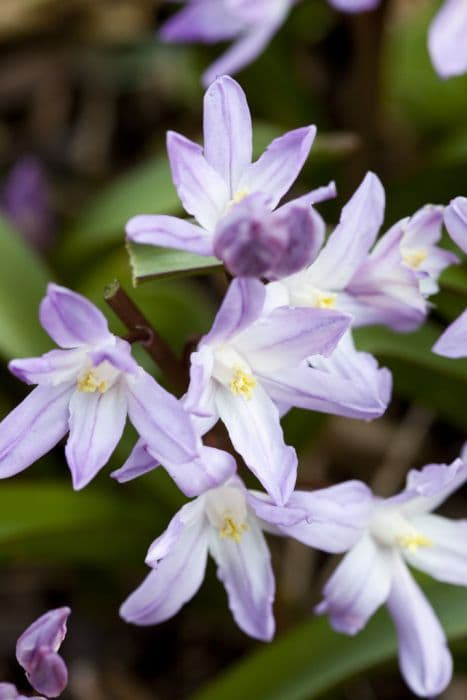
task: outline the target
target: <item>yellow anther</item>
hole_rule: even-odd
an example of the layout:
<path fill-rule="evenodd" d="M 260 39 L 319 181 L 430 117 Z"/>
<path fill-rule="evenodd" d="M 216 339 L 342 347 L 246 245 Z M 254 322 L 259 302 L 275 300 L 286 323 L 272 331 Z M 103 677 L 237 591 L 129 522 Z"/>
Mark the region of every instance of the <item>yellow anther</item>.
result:
<path fill-rule="evenodd" d="M 428 250 L 421 248 L 419 249 L 402 249 L 401 253 L 403 262 L 409 267 L 415 270 L 418 270 L 428 256 Z"/>
<path fill-rule="evenodd" d="M 433 546 L 433 542 L 428 538 L 422 534 L 415 532 L 398 536 L 396 540 L 399 545 L 411 553 L 416 553 L 419 547 L 429 547 Z"/>
<path fill-rule="evenodd" d="M 246 372 L 240 368 L 236 368 L 233 375 L 230 385 L 231 392 L 235 395 L 241 395 L 246 399 L 250 401 L 253 395 L 253 391 L 257 384 L 257 382 L 254 376 Z"/>
<path fill-rule="evenodd" d="M 328 309 L 332 309 L 336 307 L 337 294 L 333 293 L 327 293 L 319 292 L 315 294 L 313 306 L 317 308 Z"/>
<path fill-rule="evenodd" d="M 228 538 L 232 539 L 236 542 L 239 543 L 244 532 L 249 529 L 246 523 L 237 524 L 233 518 L 229 516 L 225 516 L 223 527 L 220 530 L 220 536 L 225 539 Z"/>
<path fill-rule="evenodd" d="M 93 393 L 97 391 L 100 393 L 105 393 L 108 388 L 108 383 L 104 380 L 100 380 L 91 369 L 80 379 L 78 380 L 77 384 L 79 391 L 86 393 Z"/>
<path fill-rule="evenodd" d="M 240 190 L 236 192 L 231 201 L 231 204 L 238 204 L 250 194 L 248 190 L 244 189 L 245 190 Z"/>

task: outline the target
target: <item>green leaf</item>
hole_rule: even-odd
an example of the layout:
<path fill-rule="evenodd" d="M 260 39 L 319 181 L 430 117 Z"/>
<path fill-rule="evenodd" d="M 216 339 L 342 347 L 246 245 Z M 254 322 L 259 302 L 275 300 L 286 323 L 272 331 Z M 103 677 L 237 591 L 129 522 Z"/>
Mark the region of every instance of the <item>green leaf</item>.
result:
<path fill-rule="evenodd" d="M 216 257 L 205 257 L 183 251 L 129 243 L 128 247 L 134 287 L 139 283 L 164 277 L 175 277 L 208 273 L 222 269 L 222 263 Z"/>
<path fill-rule="evenodd" d="M 20 356 L 35 355 L 50 348 L 50 343 L 38 320 L 38 308 L 41 299 L 44 295 L 47 283 L 52 278 L 45 264 L 23 240 L 20 234 L 15 231 L 4 219 L 0 218 L 0 353 L 7 358 Z"/>
<path fill-rule="evenodd" d="M 0 491 L 0 541 L 3 546 L 6 542 L 36 534 L 50 533 L 56 531 L 78 531 L 84 528 L 91 528 L 109 519 L 115 519 L 117 506 L 113 499 L 98 493 L 94 490 L 79 494 L 73 492 L 69 484 L 42 482 L 33 483 L 3 482 Z"/>
<path fill-rule="evenodd" d="M 104 188 L 95 199 L 76 220 L 72 230 L 63 238 L 63 242 L 59 255 L 60 260 L 74 262 L 123 240 L 125 225 L 130 218 L 138 214 L 175 214 L 181 211 L 181 205 L 173 184 L 167 158 L 163 155 L 158 155 L 124 175 L 120 179 Z"/>
<path fill-rule="evenodd" d="M 309 700 L 320 696 L 359 674 L 367 672 L 377 665 L 394 659 L 397 651 L 396 638 L 391 621 L 385 611 L 380 611 L 357 637 L 349 637 L 335 633 L 324 618 L 317 618 L 303 624 L 239 663 L 194 696 L 191 700 L 236 700 L 243 697 L 258 700 Z M 442 622 L 450 640 L 457 640 L 467 633 L 467 592 L 461 588 L 431 582 L 424 588 Z"/>
<path fill-rule="evenodd" d="M 141 541 L 141 556 L 151 537 L 164 528 L 170 513 L 161 501 L 157 501 L 158 509 L 154 508 L 154 493 L 150 498 L 143 494 L 136 500 L 128 500 L 128 495 L 133 490 L 130 484 L 124 491 L 117 485 L 107 485 L 105 489 L 98 487 L 77 493 L 71 489 L 70 484 L 51 481 L 16 481 L 2 482 L 0 493 L 0 557 L 39 559 L 46 558 L 89 560 L 121 560 L 130 554 Z M 134 484 L 133 492 L 138 493 L 138 485 Z"/>

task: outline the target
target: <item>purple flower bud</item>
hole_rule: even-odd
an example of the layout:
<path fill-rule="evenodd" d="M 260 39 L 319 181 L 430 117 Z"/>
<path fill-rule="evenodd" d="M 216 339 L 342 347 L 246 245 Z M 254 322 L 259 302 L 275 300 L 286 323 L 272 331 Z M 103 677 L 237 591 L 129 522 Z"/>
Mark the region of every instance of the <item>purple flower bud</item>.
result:
<path fill-rule="evenodd" d="M 54 240 L 54 222 L 51 207 L 49 185 L 45 171 L 40 161 L 33 156 L 25 156 L 17 162 L 10 172 L 4 185 L 2 196 L 2 208 L 8 218 L 24 237 L 31 246 L 39 250 L 47 249 Z"/>
<path fill-rule="evenodd" d="M 298 205 L 283 207 L 271 214 L 270 197 L 261 192 L 247 196 L 237 204 L 232 205 L 231 210 L 222 218 L 217 227 L 214 239 L 214 253 L 222 260 L 233 275 L 244 277 L 264 277 L 275 279 L 289 275 L 302 269 L 310 263 L 317 252 L 317 239 L 321 240 L 321 230 L 319 217 L 311 208 Z"/>
<path fill-rule="evenodd" d="M 34 689 L 52 698 L 58 697 L 66 687 L 68 680 L 68 673 L 66 665 L 62 658 L 57 653 L 66 635 L 67 630 L 66 623 L 71 611 L 67 606 L 47 612 L 36 621 L 19 637 L 16 648 L 16 656 L 19 663 L 24 669 L 27 677 Z"/>

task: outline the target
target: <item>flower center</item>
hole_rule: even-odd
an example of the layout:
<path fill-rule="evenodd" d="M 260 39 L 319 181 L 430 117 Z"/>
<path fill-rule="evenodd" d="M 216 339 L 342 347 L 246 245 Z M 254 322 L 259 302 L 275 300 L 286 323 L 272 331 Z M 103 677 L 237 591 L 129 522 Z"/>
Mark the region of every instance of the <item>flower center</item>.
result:
<path fill-rule="evenodd" d="M 116 369 L 109 361 L 105 360 L 96 366 L 88 366 L 84 368 L 82 373 L 77 380 L 77 386 L 78 390 L 84 393 L 93 393 L 98 392 L 103 394 L 113 386 L 121 373 L 120 370 Z"/>
<path fill-rule="evenodd" d="M 243 535 L 248 529 L 247 519 L 248 515 L 246 500 L 243 490 L 234 486 L 229 485 L 216 488 L 209 491 L 206 495 L 206 513 L 210 523 L 217 531 L 221 539 L 230 539 L 239 544 Z"/>
<path fill-rule="evenodd" d="M 306 271 L 302 271 L 291 277 L 286 283 L 289 292 L 290 302 L 291 306 L 304 307 L 308 307 L 326 309 L 332 309 L 336 308 L 338 297 L 338 293 L 325 289 L 321 289 L 315 286 L 308 276 Z"/>
<path fill-rule="evenodd" d="M 240 367 L 234 368 L 232 379 L 230 383 L 230 388 L 233 394 L 237 396 L 241 395 L 247 400 L 251 400 L 253 395 L 253 390 L 257 385 L 257 381 L 253 375 L 245 371 Z"/>
<path fill-rule="evenodd" d="M 230 514 L 226 514 L 224 518 L 224 522 L 222 527 L 219 530 L 221 538 L 225 539 L 229 538 L 239 543 L 244 532 L 248 529 L 248 525 L 244 522 L 240 523 L 237 523 Z"/>
<path fill-rule="evenodd" d="M 106 392 L 109 387 L 108 381 L 99 377 L 97 372 L 93 369 L 89 369 L 79 380 L 78 378 L 77 384 L 79 391 L 86 393 L 93 393 L 97 391 L 102 394 Z"/>
<path fill-rule="evenodd" d="M 433 546 L 432 541 L 424 535 L 414 530 L 398 536 L 396 537 L 396 541 L 402 548 L 406 549 L 411 553 L 416 553 L 419 547 L 429 547 Z"/>
<path fill-rule="evenodd" d="M 337 293 L 316 291 L 313 295 L 313 299 L 312 306 L 316 308 L 327 309 L 331 309 L 335 308 L 337 299 Z"/>
<path fill-rule="evenodd" d="M 428 257 L 428 252 L 425 248 L 415 249 L 402 248 L 401 251 L 402 259 L 405 264 L 406 265 L 414 270 L 418 270 L 423 263 Z"/>
<path fill-rule="evenodd" d="M 416 526 L 398 510 L 392 509 L 384 509 L 375 515 L 371 525 L 371 533 L 380 544 L 388 547 L 392 547 L 396 546 L 413 554 L 421 547 L 429 547 L 433 546 L 433 542 L 415 527 Z"/>
<path fill-rule="evenodd" d="M 230 204 L 237 204 L 244 200 L 250 193 L 248 190 L 244 189 L 236 192 L 230 202 Z"/>

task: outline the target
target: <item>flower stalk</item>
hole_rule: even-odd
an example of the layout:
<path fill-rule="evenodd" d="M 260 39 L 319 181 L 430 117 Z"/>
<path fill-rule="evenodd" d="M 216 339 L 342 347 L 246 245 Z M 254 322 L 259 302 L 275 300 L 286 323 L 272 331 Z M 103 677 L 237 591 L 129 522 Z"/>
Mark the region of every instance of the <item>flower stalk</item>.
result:
<path fill-rule="evenodd" d="M 181 395 L 186 391 L 187 383 L 186 371 L 182 363 L 161 336 L 153 327 L 138 307 L 123 289 L 118 280 L 113 280 L 104 291 L 104 298 L 107 304 L 124 324 L 129 331 L 128 342 L 140 342 L 148 354 L 159 367 L 170 383 L 177 395 Z"/>

